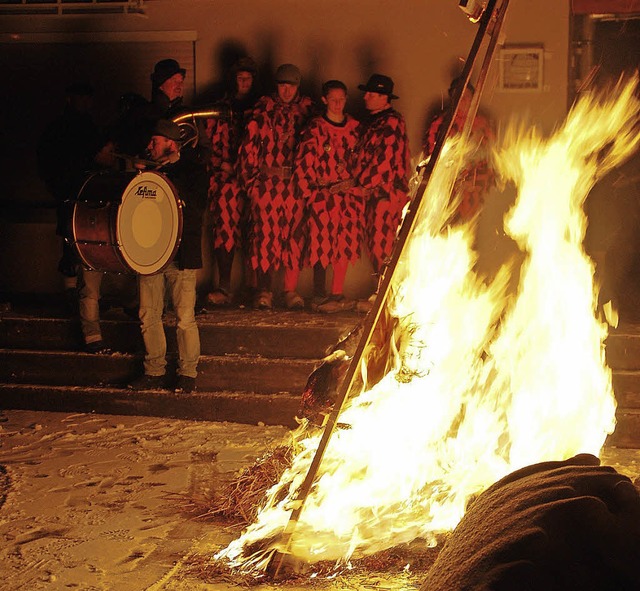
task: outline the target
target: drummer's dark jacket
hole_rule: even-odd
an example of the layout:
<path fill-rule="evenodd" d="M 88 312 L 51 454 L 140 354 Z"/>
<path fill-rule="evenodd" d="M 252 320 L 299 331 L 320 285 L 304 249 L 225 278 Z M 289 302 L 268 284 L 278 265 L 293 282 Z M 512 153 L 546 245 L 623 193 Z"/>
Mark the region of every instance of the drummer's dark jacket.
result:
<path fill-rule="evenodd" d="M 174 260 L 180 269 L 197 269 L 202 267 L 202 261 L 201 238 L 204 212 L 206 206 L 209 181 L 206 169 L 194 158 L 188 153 L 183 153 L 177 162 L 166 164 L 156 171 L 166 175 L 176 188 L 179 197 L 184 205 L 182 210 L 183 218 L 182 238 Z"/>

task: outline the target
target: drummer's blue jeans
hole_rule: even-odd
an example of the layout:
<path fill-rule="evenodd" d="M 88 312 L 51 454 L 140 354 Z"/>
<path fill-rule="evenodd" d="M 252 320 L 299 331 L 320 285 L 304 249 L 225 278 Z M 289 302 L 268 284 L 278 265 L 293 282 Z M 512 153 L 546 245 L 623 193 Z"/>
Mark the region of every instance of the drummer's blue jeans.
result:
<path fill-rule="evenodd" d="M 84 269 L 80 269 L 78 280 L 79 306 L 79 312 L 84 339 L 86 344 L 101 341 L 102 337 L 100 325 L 100 314 L 99 305 L 101 286 L 104 274 L 103 272 Z"/>
<path fill-rule="evenodd" d="M 166 371 L 166 341 L 162 316 L 165 298 L 165 281 L 177 320 L 178 374 L 195 378 L 197 374 L 197 366 L 200 355 L 200 345 L 199 332 L 195 316 L 196 290 L 196 269 L 180 270 L 174 263 L 170 263 L 163 271 L 152 275 L 139 275 L 140 316 L 142 334 L 146 350 L 144 362 L 144 373 L 151 376 L 163 376 Z"/>

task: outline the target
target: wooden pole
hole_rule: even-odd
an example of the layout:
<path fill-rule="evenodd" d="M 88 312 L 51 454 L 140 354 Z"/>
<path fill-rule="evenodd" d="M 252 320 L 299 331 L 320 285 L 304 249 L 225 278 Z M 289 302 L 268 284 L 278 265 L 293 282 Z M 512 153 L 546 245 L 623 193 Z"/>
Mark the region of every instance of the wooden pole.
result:
<path fill-rule="evenodd" d="M 430 158 L 422 172 L 422 177 L 415 195 L 405 215 L 389 261 L 383 271 L 376 299 L 363 324 L 363 332 L 339 389 L 334 405 L 326 423 L 317 449 L 305 478 L 297 493 L 289 520 L 280 537 L 281 550 L 274 551 L 267 567 L 267 571 L 274 579 L 279 576 L 290 547 L 291 540 L 304 505 L 314 483 L 327 446 L 337 424 L 337 420 L 348 397 L 364 352 L 370 340 L 380 316 L 388 294 L 390 282 L 408 238 L 413 230 L 418 212 L 432 174 L 445 142 L 448 137 L 464 91 L 468 85 L 474 65 L 484 38 L 493 22 L 489 50 L 494 51 L 500 27 L 509 1 L 503 0 L 500 9 L 497 13 L 496 6 L 499 0 L 489 0 L 480 21 L 478 30 L 461 76 L 463 83 L 455 99 L 453 108 L 443 122 L 443 133 L 440 134 Z M 491 62 L 488 50 L 483 65 L 482 82 Z M 481 88 L 474 94 L 476 111 Z M 494 19 L 494 13 L 498 14 L 499 18 Z"/>

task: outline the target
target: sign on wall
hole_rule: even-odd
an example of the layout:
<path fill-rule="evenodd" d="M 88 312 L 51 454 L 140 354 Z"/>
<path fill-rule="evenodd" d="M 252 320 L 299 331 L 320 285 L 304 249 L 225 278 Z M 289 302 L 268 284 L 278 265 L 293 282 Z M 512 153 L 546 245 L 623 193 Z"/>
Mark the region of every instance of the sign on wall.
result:
<path fill-rule="evenodd" d="M 504 48 L 499 51 L 499 90 L 510 92 L 541 92 L 543 85 L 543 73 L 544 51 L 541 47 L 519 47 L 515 48 Z"/>

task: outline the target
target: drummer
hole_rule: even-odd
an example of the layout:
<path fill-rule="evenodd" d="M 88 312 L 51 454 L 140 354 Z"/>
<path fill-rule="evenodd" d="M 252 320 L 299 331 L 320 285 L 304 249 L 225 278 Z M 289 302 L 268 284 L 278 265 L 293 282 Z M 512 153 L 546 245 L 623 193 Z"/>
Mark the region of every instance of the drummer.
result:
<path fill-rule="evenodd" d="M 196 271 L 202 267 L 201 234 L 203 216 L 207 201 L 208 179 L 205 168 L 192 158 L 181 157 L 180 128 L 175 122 L 161 118 L 155 125 L 147 150 L 149 160 L 156 163 L 155 168 L 147 164 L 139 164 L 140 169 L 146 168 L 166 176 L 175 187 L 183 206 L 182 238 L 173 260 L 162 270 L 154 274 L 139 276 L 140 317 L 143 340 L 145 345 L 144 374 L 129 384 L 129 389 L 140 390 L 172 389 L 177 393 L 189 394 L 196 389 L 197 366 L 200 355 L 200 337 L 195 315 L 196 293 Z M 177 318 L 178 368 L 175 383 L 170 384 L 166 376 L 166 341 L 162 317 L 164 304 L 165 282 Z"/>
<path fill-rule="evenodd" d="M 66 295 L 77 309 L 83 338 L 83 351 L 97 355 L 110 353 L 109 345 L 103 341 L 100 323 L 100 312 L 105 306 L 104 293 L 109 291 L 127 314 L 137 313 L 137 289 L 132 277 L 109 274 L 106 289 L 103 283 L 105 272 L 91 270 L 82 264 L 74 247 L 75 240 L 70 231 L 76 197 L 83 184 L 91 174 L 116 167 L 113 156 L 114 143 L 100 132 L 91 115 L 93 89 L 86 83 L 76 83 L 67 87 L 67 101 L 63 115 L 48 126 L 40 141 L 38 148 L 38 158 L 39 172 L 57 202 L 58 225 L 56 230 L 63 238 L 63 256 L 59 264 L 59 269 L 65 277 Z"/>

